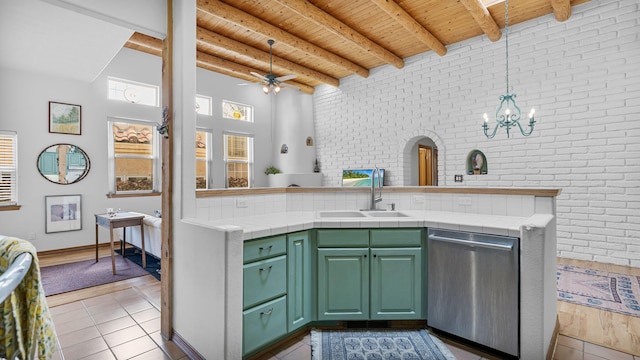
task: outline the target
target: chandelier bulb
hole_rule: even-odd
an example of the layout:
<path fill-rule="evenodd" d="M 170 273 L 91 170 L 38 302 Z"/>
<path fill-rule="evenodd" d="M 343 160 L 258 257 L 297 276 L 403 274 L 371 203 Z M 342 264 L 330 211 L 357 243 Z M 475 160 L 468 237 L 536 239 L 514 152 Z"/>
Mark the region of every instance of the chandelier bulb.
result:
<path fill-rule="evenodd" d="M 487 123 L 488 123 L 488 119 L 489 121 L 487 113 L 484 113 L 483 116 L 484 122 Z"/>
<path fill-rule="evenodd" d="M 508 115 L 510 114 L 510 110 L 508 107 L 505 111 L 505 114 Z"/>

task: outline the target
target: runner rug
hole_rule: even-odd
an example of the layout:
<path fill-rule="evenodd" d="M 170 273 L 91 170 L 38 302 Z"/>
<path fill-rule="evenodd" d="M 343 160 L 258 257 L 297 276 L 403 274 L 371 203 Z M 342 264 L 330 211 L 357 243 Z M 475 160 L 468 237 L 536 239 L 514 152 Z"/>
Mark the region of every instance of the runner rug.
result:
<path fill-rule="evenodd" d="M 97 263 L 94 259 L 89 260 L 65 264 L 41 267 L 41 278 L 44 290 L 46 296 L 54 295 L 67 292 L 124 280 L 142 276 L 149 274 L 143 268 L 117 254 L 115 257 L 116 269 L 116 275 L 112 274 L 111 257 L 101 257 Z"/>
<path fill-rule="evenodd" d="M 455 360 L 455 357 L 440 340 L 430 335 L 427 330 L 381 329 L 355 329 L 333 330 L 321 330 L 313 329 L 311 333 L 312 360 L 382 359 L 443 360 Z"/>
<path fill-rule="evenodd" d="M 581 268 L 572 266 L 558 265 L 557 270 L 557 291 L 559 300 L 633 316 L 640 317 L 640 277 L 603 271 Z"/>

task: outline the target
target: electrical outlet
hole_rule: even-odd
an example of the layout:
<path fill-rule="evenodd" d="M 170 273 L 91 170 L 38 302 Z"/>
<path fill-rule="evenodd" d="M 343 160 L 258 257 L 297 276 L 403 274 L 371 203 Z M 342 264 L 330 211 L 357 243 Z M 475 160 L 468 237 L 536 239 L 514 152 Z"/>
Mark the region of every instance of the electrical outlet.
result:
<path fill-rule="evenodd" d="M 247 208 L 248 206 L 247 201 L 245 200 L 240 199 L 236 199 L 236 208 Z"/>
<path fill-rule="evenodd" d="M 457 182 L 463 182 L 463 175 L 459 174 L 460 175 L 454 175 L 454 181 Z"/>
<path fill-rule="evenodd" d="M 461 206 L 471 206 L 471 204 L 472 202 L 470 197 L 459 197 L 458 200 L 458 204 Z"/>
<path fill-rule="evenodd" d="M 415 195 L 413 196 L 412 197 L 412 203 L 419 204 L 424 203 L 424 196 L 419 195 Z"/>
<path fill-rule="evenodd" d="M 28 234 L 28 240 L 35 240 L 36 238 L 36 234 L 35 232 L 31 232 L 29 233 Z"/>

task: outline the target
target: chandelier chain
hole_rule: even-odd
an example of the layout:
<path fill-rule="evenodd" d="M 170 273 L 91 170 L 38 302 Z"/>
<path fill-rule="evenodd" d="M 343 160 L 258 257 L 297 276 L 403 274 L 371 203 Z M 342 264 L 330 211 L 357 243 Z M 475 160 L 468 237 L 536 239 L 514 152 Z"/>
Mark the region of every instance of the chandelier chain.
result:
<path fill-rule="evenodd" d="M 506 56 L 506 94 L 509 94 L 509 60 L 508 48 L 509 50 L 508 41 L 508 28 L 509 24 L 508 19 L 508 0 L 505 0 L 505 40 L 506 52 L 505 50 Z"/>

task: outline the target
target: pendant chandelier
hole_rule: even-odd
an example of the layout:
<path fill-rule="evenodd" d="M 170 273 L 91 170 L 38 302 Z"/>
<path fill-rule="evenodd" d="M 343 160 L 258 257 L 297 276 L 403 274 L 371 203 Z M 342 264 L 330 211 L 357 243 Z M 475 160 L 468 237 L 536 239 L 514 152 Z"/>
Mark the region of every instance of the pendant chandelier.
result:
<path fill-rule="evenodd" d="M 535 124 L 534 113 L 535 109 L 531 108 L 529 115 L 529 122 L 528 129 L 523 128 L 520 122 L 521 116 L 521 110 L 515 103 L 516 93 L 509 93 L 509 65 L 508 42 L 508 0 L 505 0 L 505 32 L 506 54 L 506 94 L 500 96 L 500 102 L 495 114 L 496 123 L 491 133 L 489 130 L 489 119 L 486 112 L 483 116 L 484 120 L 483 127 L 485 136 L 490 139 L 494 137 L 498 129 L 502 127 L 506 128 L 507 137 L 510 137 L 510 128 L 517 126 L 523 136 L 528 136 L 532 133 Z"/>

